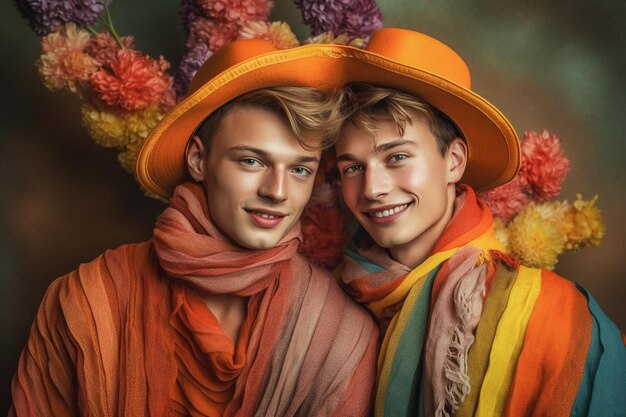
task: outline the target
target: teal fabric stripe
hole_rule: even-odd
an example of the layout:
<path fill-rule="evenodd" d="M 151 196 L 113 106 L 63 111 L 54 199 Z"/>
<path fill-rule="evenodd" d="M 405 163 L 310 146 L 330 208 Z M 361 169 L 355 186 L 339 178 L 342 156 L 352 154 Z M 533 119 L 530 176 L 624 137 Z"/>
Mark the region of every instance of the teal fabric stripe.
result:
<path fill-rule="evenodd" d="M 583 382 L 580 387 L 572 410 L 572 415 L 607 417 L 624 417 L 626 413 L 626 348 L 623 343 L 620 332 L 615 325 L 605 314 L 592 296 L 583 288 L 577 285 L 578 289 L 587 297 L 590 311 L 594 320 L 594 330 L 598 331 L 592 335 L 592 346 L 590 352 L 598 357 L 590 358 L 589 352 L 586 360 L 583 378 Z"/>
<path fill-rule="evenodd" d="M 357 246 L 353 242 L 349 246 L 344 249 L 344 255 L 354 260 L 363 268 L 369 273 L 372 274 L 384 272 L 385 270 L 384 268 L 376 264 L 371 262 L 359 254 Z"/>
<path fill-rule="evenodd" d="M 436 275 L 442 265 L 430 272 L 412 310 L 403 333 L 398 344 L 390 376 L 388 388 L 385 398 L 384 415 L 391 417 L 414 416 L 418 414 L 417 410 L 421 376 L 420 360 L 426 333 L 432 286 Z"/>

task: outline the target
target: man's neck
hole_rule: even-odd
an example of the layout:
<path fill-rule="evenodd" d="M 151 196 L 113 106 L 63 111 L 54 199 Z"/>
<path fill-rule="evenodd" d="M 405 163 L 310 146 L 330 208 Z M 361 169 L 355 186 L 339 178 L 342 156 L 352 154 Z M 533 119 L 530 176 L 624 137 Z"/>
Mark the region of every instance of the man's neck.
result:
<path fill-rule="evenodd" d="M 211 295 L 203 295 L 202 298 L 206 305 L 216 318 L 225 334 L 231 337 L 231 338 L 236 345 L 238 338 L 240 329 L 242 324 L 245 319 L 247 311 L 247 298 L 228 294 L 215 294 Z"/>

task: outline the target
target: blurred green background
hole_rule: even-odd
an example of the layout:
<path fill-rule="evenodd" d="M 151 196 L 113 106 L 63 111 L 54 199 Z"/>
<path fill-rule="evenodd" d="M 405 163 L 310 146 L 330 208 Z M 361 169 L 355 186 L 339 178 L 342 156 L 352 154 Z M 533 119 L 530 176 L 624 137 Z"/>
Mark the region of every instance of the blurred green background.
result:
<path fill-rule="evenodd" d="M 478 0 L 472 1 L 379 0 L 386 26 L 416 29 L 435 37 L 453 47 L 466 60 L 473 75 L 473 89 L 499 107 L 522 136 L 525 131 L 547 129 L 560 136 L 573 167 L 560 197 L 572 200 L 580 192 L 586 200 L 597 193 L 607 227 L 601 247 L 562 255 L 556 271 L 588 288 L 621 329 L 626 329 L 624 242 L 626 231 L 624 188 L 626 170 L 622 161 L 626 154 L 626 117 L 622 114 L 626 108 L 626 30 L 621 22 L 626 15 L 626 2 L 581 0 L 575 2 Z M 80 126 L 79 101 L 73 95 L 48 92 L 38 78 L 34 63 L 39 55 L 39 40 L 8 0 L 0 3 L 1 98 L 0 105 L 0 176 L 2 180 L 0 202 L 0 415 L 5 413 L 10 400 L 10 381 L 43 293 L 53 279 L 96 257 L 104 249 L 150 238 L 152 225 L 164 205 L 144 197 L 131 176 L 118 167 L 115 152 L 95 145 Z M 177 18 L 178 1 L 152 0 L 114 0 L 111 9 L 118 33 L 135 35 L 137 48 L 155 57 L 161 54 L 176 66 L 183 51 L 183 32 Z M 277 0 L 272 20 L 287 20 L 302 41 L 309 32 L 301 23 L 299 13 L 291 1 Z"/>

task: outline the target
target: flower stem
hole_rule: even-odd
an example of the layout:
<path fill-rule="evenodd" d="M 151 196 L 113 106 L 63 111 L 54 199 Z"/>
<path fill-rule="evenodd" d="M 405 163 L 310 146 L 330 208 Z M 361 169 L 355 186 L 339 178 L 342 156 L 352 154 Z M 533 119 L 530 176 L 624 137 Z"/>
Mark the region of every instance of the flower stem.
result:
<path fill-rule="evenodd" d="M 126 48 L 125 47 L 121 39 L 117 33 L 113 25 L 113 24 L 107 1 L 105 1 L 105 9 L 106 13 L 107 21 L 102 23 L 107 27 L 107 28 L 116 41 L 120 47 L 122 49 Z"/>
<path fill-rule="evenodd" d="M 92 35 L 97 36 L 98 34 L 98 32 L 91 26 L 86 26 L 86 28 Z"/>

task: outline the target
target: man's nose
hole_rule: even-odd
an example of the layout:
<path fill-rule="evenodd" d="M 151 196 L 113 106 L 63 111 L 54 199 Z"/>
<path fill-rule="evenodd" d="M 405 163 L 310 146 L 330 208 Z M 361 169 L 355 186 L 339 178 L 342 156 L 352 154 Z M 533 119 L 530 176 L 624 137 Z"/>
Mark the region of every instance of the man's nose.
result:
<path fill-rule="evenodd" d="M 277 202 L 281 202 L 286 200 L 288 195 L 287 184 L 287 172 L 283 169 L 277 168 L 273 168 L 268 170 L 259 189 L 259 195 Z"/>
<path fill-rule="evenodd" d="M 391 179 L 389 175 L 383 167 L 371 166 L 365 167 L 363 190 L 363 196 L 369 200 L 376 200 L 389 194 L 392 187 Z"/>

